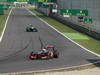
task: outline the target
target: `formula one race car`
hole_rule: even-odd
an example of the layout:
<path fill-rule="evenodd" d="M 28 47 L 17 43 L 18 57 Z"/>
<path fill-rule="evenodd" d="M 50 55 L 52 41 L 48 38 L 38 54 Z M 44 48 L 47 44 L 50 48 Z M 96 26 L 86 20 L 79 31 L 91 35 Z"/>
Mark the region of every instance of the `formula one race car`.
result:
<path fill-rule="evenodd" d="M 41 50 L 35 53 L 33 52 L 30 53 L 29 59 L 33 60 L 38 59 L 47 59 L 58 58 L 59 54 L 57 50 L 54 49 L 54 47 L 55 46 L 49 45 L 45 48 L 44 48 Z"/>
<path fill-rule="evenodd" d="M 30 24 L 26 27 L 26 31 L 29 32 L 38 32 L 38 30 L 31 24 Z"/>

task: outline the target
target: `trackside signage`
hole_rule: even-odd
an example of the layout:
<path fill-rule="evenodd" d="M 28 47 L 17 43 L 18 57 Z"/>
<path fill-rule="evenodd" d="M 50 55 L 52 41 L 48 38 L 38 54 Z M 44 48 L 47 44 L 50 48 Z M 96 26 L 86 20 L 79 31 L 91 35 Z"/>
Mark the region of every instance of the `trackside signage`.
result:
<path fill-rule="evenodd" d="M 82 9 L 60 9 L 60 13 L 63 17 L 65 15 L 74 16 L 88 16 L 88 10 Z"/>
<path fill-rule="evenodd" d="M 0 2 L 57 2 L 57 0 L 0 0 Z"/>

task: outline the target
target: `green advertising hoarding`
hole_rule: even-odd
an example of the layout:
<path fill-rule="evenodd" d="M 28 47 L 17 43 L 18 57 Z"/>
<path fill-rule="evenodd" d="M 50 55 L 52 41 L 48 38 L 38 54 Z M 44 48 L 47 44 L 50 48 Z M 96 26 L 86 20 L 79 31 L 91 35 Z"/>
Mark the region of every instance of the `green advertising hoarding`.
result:
<path fill-rule="evenodd" d="M 38 2 L 57 2 L 57 0 L 38 0 Z"/>
<path fill-rule="evenodd" d="M 48 2 L 48 0 L 38 0 L 38 2 Z"/>
<path fill-rule="evenodd" d="M 7 4 L 0 4 L 0 8 L 8 8 L 12 5 Z"/>
<path fill-rule="evenodd" d="M 0 8 L 0 15 L 3 15 L 4 13 L 4 9 L 2 8 Z"/>
<path fill-rule="evenodd" d="M 71 16 L 72 15 L 71 10 L 72 9 L 60 9 L 60 14 L 63 16 L 67 15 Z"/>
<path fill-rule="evenodd" d="M 84 23 L 87 24 L 91 24 L 93 22 L 92 18 L 84 18 Z"/>
<path fill-rule="evenodd" d="M 44 5 L 41 7 L 46 8 L 53 8 L 53 6 L 51 5 Z"/>
<path fill-rule="evenodd" d="M 37 6 L 38 8 L 42 7 L 40 8 L 53 8 L 53 6 L 49 4 L 38 3 Z"/>
<path fill-rule="evenodd" d="M 0 0 L 0 2 L 38 2 L 38 0 Z"/>
<path fill-rule="evenodd" d="M 0 0 L 0 2 L 57 2 L 57 0 Z"/>
<path fill-rule="evenodd" d="M 81 9 L 83 10 L 79 9 L 60 9 L 60 13 L 63 17 L 65 13 L 66 14 L 67 14 L 71 16 L 88 16 L 88 10 Z"/>

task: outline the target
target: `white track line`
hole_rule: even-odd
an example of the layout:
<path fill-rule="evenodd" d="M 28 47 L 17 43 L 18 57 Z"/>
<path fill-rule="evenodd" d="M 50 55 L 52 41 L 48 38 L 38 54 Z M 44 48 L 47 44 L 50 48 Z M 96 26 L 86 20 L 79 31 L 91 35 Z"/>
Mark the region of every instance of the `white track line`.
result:
<path fill-rule="evenodd" d="M 99 57 L 100 57 L 100 55 L 92 51 L 91 51 L 88 49 L 77 43 L 66 36 L 62 33 L 56 29 L 51 25 L 49 24 L 45 21 L 39 17 L 34 13 L 29 10 L 28 10 L 30 13 L 38 18 L 43 22 L 49 26 L 62 35 L 68 39 L 75 44 L 87 51 Z"/>
<path fill-rule="evenodd" d="M 9 13 L 9 14 L 5 23 L 5 25 L 3 29 L 2 33 L 0 37 L 0 43 L 2 40 L 3 36 L 6 29 L 9 18 L 13 8 L 12 8 Z"/>

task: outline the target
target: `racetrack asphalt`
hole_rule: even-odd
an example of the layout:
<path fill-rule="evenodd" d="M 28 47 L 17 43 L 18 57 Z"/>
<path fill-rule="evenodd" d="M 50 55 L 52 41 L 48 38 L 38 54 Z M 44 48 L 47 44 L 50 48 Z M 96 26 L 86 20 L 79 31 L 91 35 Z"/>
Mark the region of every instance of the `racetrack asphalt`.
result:
<path fill-rule="evenodd" d="M 24 8 L 13 8 L 12 12 L 8 21 L 4 36 L 1 43 L 0 44 L 0 73 L 7 73 L 16 72 L 33 71 L 46 70 L 50 69 L 54 69 L 68 67 L 77 66 L 92 63 L 100 60 L 100 57 L 97 56 L 88 52 L 77 45 L 73 43 L 69 40 L 57 32 L 53 29 L 51 28 L 43 22 L 41 21 L 36 17 L 29 12 Z M 54 45 L 59 52 L 60 54 L 58 59 L 42 60 L 31 60 L 26 57 L 29 56 L 31 51 L 37 51 L 41 49 L 41 45 L 39 40 L 39 36 L 45 45 L 51 44 L 49 45 Z M 38 30 L 38 32 L 26 32 L 25 29 L 27 25 L 28 24 L 33 24 Z"/>

